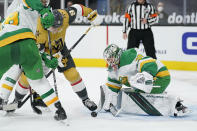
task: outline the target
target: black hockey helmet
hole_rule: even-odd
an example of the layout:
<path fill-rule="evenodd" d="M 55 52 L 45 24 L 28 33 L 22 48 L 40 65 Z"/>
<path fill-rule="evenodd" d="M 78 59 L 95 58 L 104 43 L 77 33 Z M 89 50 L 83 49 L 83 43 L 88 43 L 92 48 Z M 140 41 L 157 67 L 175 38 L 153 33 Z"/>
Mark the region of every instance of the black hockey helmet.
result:
<path fill-rule="evenodd" d="M 56 9 L 52 11 L 52 12 L 54 16 L 54 20 L 53 27 L 56 28 L 60 27 L 63 23 L 63 17 L 61 13 Z"/>

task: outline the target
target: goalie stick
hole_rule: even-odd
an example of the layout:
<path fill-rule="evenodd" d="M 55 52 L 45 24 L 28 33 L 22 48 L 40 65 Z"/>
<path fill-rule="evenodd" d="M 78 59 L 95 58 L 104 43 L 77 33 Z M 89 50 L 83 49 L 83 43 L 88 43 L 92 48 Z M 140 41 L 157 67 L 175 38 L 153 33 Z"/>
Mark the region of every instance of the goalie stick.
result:
<path fill-rule="evenodd" d="M 104 91 L 102 86 L 100 86 L 100 98 L 99 102 L 98 107 L 96 110 L 91 113 L 92 117 L 96 117 L 98 113 L 102 110 L 105 100 L 105 96 Z"/>
<path fill-rule="evenodd" d="M 99 112 L 102 112 L 100 111 L 104 108 L 103 107 L 105 100 L 105 95 L 104 90 L 102 86 L 100 86 L 100 98 L 97 110 L 92 112 L 91 115 L 92 117 L 96 117 Z M 112 114 L 115 118 L 119 113 L 121 110 L 120 108 L 120 110 L 116 109 L 116 107 L 111 103 L 110 102 L 109 112 L 112 113 Z"/>

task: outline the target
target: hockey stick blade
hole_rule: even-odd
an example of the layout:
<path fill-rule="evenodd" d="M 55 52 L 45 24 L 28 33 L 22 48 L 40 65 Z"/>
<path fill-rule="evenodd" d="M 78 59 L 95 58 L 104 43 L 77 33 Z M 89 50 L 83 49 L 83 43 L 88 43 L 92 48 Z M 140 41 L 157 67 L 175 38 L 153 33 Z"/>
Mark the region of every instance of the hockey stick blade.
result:
<path fill-rule="evenodd" d="M 31 105 L 32 108 L 34 112 L 40 115 L 42 114 L 42 111 L 35 106 L 33 105 Z"/>
<path fill-rule="evenodd" d="M 24 104 L 25 102 L 26 104 L 26 102 L 30 97 L 30 93 L 22 102 L 18 103 L 12 103 L 5 105 L 1 106 L 0 109 L 1 110 L 7 111 L 14 110 L 15 110 L 22 107 Z"/>
<path fill-rule="evenodd" d="M 21 108 L 24 104 L 30 97 L 30 93 L 21 103 L 18 103 L 18 108 Z"/>
<path fill-rule="evenodd" d="M 11 103 L 13 104 L 2 105 L 0 106 L 0 110 L 8 111 L 17 109 L 18 107 L 18 103 Z"/>

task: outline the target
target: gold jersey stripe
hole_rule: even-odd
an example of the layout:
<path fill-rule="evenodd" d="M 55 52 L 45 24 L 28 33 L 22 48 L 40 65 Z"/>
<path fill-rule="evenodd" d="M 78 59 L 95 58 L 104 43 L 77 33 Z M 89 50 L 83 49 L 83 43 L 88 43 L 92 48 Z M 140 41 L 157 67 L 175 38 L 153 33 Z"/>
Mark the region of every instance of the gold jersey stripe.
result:
<path fill-rule="evenodd" d="M 26 2 L 26 0 L 23 0 L 24 3 L 27 8 L 30 8 Z"/>
<path fill-rule="evenodd" d="M 47 107 L 48 106 L 57 101 L 58 99 L 57 95 L 56 97 L 55 97 L 52 99 L 46 102 Z"/>
<path fill-rule="evenodd" d="M 17 34 L 4 39 L 0 41 L 0 47 L 2 47 L 6 45 L 10 44 L 18 40 L 27 38 L 31 38 L 36 40 L 36 38 L 32 32 L 25 32 L 23 33 Z"/>
<path fill-rule="evenodd" d="M 141 70 L 144 64 L 151 62 L 155 62 L 155 60 L 154 59 L 150 59 L 148 60 L 142 61 L 140 64 L 140 73 L 141 71 Z"/>
<path fill-rule="evenodd" d="M 114 85 L 112 85 L 108 83 L 106 83 L 106 85 L 112 88 L 119 89 L 120 89 L 122 88 Z"/>
<path fill-rule="evenodd" d="M 157 77 L 161 77 L 168 76 L 170 75 L 169 71 L 165 70 L 166 71 L 162 71 L 156 74 Z"/>
<path fill-rule="evenodd" d="M 6 84 L 2 84 L 2 88 L 4 88 L 11 91 L 13 90 L 13 87 Z"/>

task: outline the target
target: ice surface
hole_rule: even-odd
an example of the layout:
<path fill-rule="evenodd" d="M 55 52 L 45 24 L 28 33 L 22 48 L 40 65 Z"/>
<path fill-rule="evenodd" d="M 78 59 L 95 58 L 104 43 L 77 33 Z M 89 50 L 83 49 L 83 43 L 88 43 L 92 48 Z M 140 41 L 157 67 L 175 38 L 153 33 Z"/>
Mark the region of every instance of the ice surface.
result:
<path fill-rule="evenodd" d="M 4 112 L 0 111 L 0 131 L 137 131 L 135 130 L 144 131 L 197 131 L 197 72 L 181 71 L 174 71 L 170 70 L 172 78 L 171 85 L 166 89 L 169 93 L 177 95 L 184 99 L 184 103 L 193 111 L 187 116 L 178 118 L 170 117 L 156 117 L 142 115 L 126 114 L 120 114 L 119 117 L 114 118 L 111 114 L 102 112 L 98 114 L 98 116 L 94 118 L 90 115 L 91 112 L 84 107 L 81 101 L 73 91 L 71 87 L 68 82 L 64 79 L 63 75 L 56 72 L 57 81 L 59 97 L 67 113 L 70 126 L 64 125 L 54 120 L 52 112 L 43 111 L 43 115 L 38 115 L 33 112 L 28 101 L 23 107 L 12 114 L 7 114 Z M 78 68 L 78 69 L 87 87 L 87 90 L 91 99 L 98 103 L 100 95 L 99 86 L 102 84 L 104 84 L 107 77 L 107 73 L 105 68 Z M 53 83 L 52 76 L 49 79 L 52 85 Z M 10 99 L 13 99 L 13 94 Z"/>

